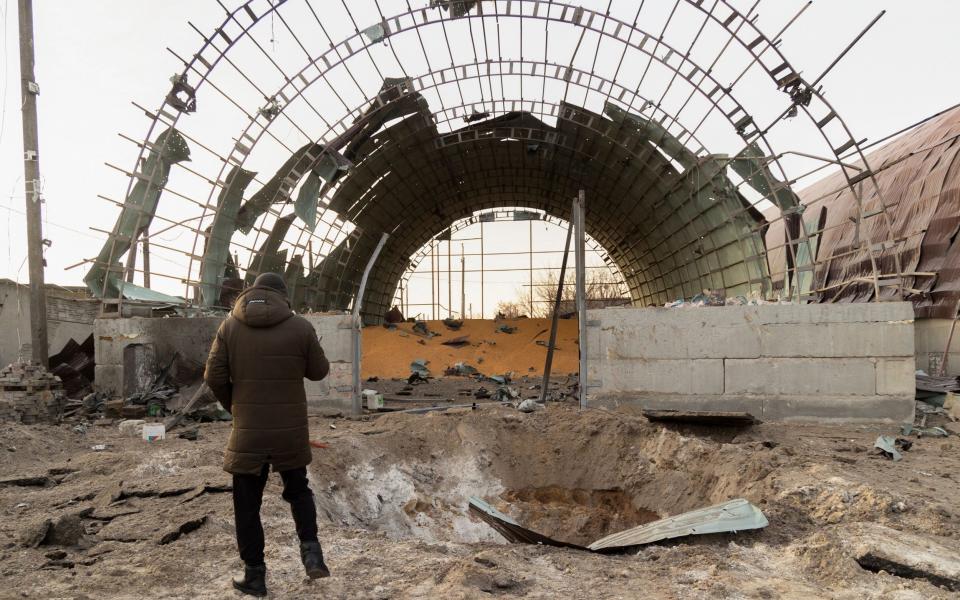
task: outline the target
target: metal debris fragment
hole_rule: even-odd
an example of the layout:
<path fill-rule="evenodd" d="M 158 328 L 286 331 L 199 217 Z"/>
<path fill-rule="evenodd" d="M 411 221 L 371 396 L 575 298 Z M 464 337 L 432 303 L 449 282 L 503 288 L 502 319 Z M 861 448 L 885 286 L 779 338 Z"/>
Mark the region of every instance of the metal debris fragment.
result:
<path fill-rule="evenodd" d="M 768 521 L 759 508 L 744 499 L 736 499 L 721 504 L 676 515 L 605 537 L 590 544 L 588 548 L 595 551 L 599 550 L 641 545 L 684 536 L 743 531 L 763 528 L 768 525 Z"/>

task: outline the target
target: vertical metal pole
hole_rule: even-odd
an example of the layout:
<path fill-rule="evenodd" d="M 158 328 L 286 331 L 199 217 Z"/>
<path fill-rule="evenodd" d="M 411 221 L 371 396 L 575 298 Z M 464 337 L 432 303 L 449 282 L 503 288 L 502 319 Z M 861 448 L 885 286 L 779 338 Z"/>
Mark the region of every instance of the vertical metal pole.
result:
<path fill-rule="evenodd" d="M 555 346 L 558 327 L 559 311 L 564 289 L 565 273 L 567 265 L 572 233 L 574 226 L 572 219 L 568 224 L 566 239 L 560 272 L 557 292 L 553 310 L 550 336 L 545 363 L 541 387 L 540 403 L 546 403 L 552 368 L 552 363 Z"/>
<path fill-rule="evenodd" d="M 461 244 L 461 312 L 460 319 L 466 319 L 466 303 L 465 280 L 465 253 L 464 244 Z"/>
<path fill-rule="evenodd" d="M 452 304 L 452 279 L 451 256 L 452 239 L 448 238 L 447 240 L 448 252 L 447 270 L 448 288 L 448 295 L 447 316 L 451 318 L 453 317 Z"/>
<path fill-rule="evenodd" d="M 369 274 L 390 234 L 383 233 L 373 253 L 366 266 L 362 276 L 357 294 L 354 300 L 352 315 L 353 360 L 352 367 L 353 384 L 352 417 L 359 417 L 362 413 L 362 401 L 360 380 L 362 351 L 361 343 L 362 324 L 360 312 Z"/>
<path fill-rule="evenodd" d="M 127 257 L 126 272 L 125 280 L 129 283 L 134 283 L 134 276 L 136 268 L 137 240 L 135 240 L 132 245 Z"/>
<path fill-rule="evenodd" d="M 430 256 L 431 260 L 431 269 L 430 273 L 431 281 L 431 317 L 434 321 L 436 318 L 436 300 L 434 292 L 435 280 L 434 251 L 434 240 L 431 240 Z"/>
<path fill-rule="evenodd" d="M 585 227 L 584 216 L 585 194 L 582 188 L 573 204 L 574 210 L 574 224 L 576 232 L 575 252 L 576 268 L 576 301 L 578 316 L 579 340 L 579 372 L 578 385 L 580 410 L 587 409 L 588 370 L 587 365 L 587 335 L 585 285 Z"/>
<path fill-rule="evenodd" d="M 485 297 L 484 274 L 484 227 L 482 219 L 480 222 L 480 289 L 481 293 L 480 306 L 481 312 L 480 319 L 485 318 L 485 305 L 484 301 Z"/>
<path fill-rule="evenodd" d="M 145 229 L 142 236 L 143 267 L 143 283 L 144 287 L 149 288 L 151 284 L 150 252 L 149 247 L 149 232 Z"/>
<path fill-rule="evenodd" d="M 47 314 L 44 275 L 38 132 L 37 97 L 39 90 L 34 79 L 34 45 L 32 0 L 19 0 L 19 26 L 24 172 L 30 290 L 30 312 L 32 360 L 44 366 L 48 366 Z"/>
<path fill-rule="evenodd" d="M 532 240 L 533 234 L 532 220 L 528 220 L 528 267 L 529 297 L 529 318 L 536 318 L 535 310 L 534 299 L 533 270 L 533 244 Z"/>

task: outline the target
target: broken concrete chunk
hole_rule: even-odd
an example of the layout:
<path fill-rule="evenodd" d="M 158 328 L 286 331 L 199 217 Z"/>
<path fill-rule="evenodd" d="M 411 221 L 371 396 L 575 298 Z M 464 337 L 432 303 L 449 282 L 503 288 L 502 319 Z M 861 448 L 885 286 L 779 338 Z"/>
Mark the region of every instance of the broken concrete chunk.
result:
<path fill-rule="evenodd" d="M 145 423 L 145 420 L 135 419 L 129 419 L 120 422 L 118 426 L 120 433 L 132 437 L 139 437 L 142 428 Z"/>
<path fill-rule="evenodd" d="M 864 523 L 845 537 L 854 557 L 861 567 L 873 572 L 883 571 L 902 578 L 921 579 L 954 592 L 960 591 L 960 545 L 948 538 L 933 538 L 895 530 L 876 524 Z"/>
<path fill-rule="evenodd" d="M 535 400 L 531 399 L 526 399 L 518 404 L 517 408 L 520 412 L 529 413 L 534 412 L 543 408 L 545 408 Z"/>

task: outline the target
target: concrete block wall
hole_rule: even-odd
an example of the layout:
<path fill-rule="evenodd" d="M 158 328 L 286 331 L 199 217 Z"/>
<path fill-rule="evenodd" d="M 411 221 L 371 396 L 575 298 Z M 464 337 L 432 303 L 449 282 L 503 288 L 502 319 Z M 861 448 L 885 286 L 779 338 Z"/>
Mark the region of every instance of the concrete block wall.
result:
<path fill-rule="evenodd" d="M 222 320 L 218 317 L 182 318 L 178 317 L 162 318 L 131 317 L 98 319 L 94 323 L 95 357 L 96 362 L 95 389 L 114 395 L 122 395 L 124 379 L 123 368 L 124 348 L 132 344 L 148 344 L 154 346 L 154 354 L 159 365 L 164 366 L 171 360 L 176 352 L 181 353 L 174 366 L 174 380 L 185 382 L 196 381 L 201 377 L 212 341 Z"/>
<path fill-rule="evenodd" d="M 764 420 L 908 421 L 914 417 L 914 327 L 911 303 L 871 303 L 861 304 L 770 305 L 690 308 L 686 309 L 644 308 L 612 308 L 588 311 L 589 390 L 592 400 L 601 404 L 625 404 L 653 408 L 747 411 Z"/>
<path fill-rule="evenodd" d="M 191 318 L 179 317 L 157 318 L 131 317 L 126 318 L 96 319 L 94 326 L 96 369 L 95 389 L 115 395 L 122 394 L 124 377 L 123 366 L 124 348 L 132 344 L 151 344 L 159 365 L 165 365 L 178 350 L 181 354 L 175 364 L 175 379 L 184 383 L 198 380 L 202 375 L 208 353 L 214 337 L 222 321 L 221 317 L 203 317 Z M 350 316 L 339 314 L 303 315 L 314 325 L 331 366 L 330 375 L 320 383 L 304 380 L 308 403 L 315 408 L 336 408 L 345 410 L 350 407 L 352 376 L 352 343 L 350 335 Z"/>
<path fill-rule="evenodd" d="M 313 408 L 326 408 L 343 410 L 346 415 L 352 406 L 352 385 L 353 351 L 351 332 L 352 316 L 347 314 L 308 314 L 303 316 L 313 324 L 330 365 L 329 376 L 320 382 L 305 381 L 308 404 Z"/>
<path fill-rule="evenodd" d="M 60 291 L 48 286 L 47 306 L 49 351 L 51 355 L 58 353 L 70 339 L 82 344 L 93 332 L 93 322 L 99 312 L 100 301 Z M 17 360 L 21 355 L 29 357 L 30 329 L 30 315 L 29 286 L 20 285 L 8 280 L 0 280 L 0 368 Z"/>

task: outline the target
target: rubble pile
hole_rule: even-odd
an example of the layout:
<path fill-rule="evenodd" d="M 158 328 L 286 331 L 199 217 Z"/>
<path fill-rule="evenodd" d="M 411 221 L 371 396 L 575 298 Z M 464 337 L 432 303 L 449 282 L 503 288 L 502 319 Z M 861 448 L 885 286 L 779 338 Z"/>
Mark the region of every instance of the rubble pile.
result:
<path fill-rule="evenodd" d="M 0 371 L 0 421 L 13 421 L 29 424 L 41 422 L 56 422 L 61 419 L 63 410 L 63 399 L 62 384 L 59 378 L 47 371 L 43 366 L 25 362 L 15 362 Z"/>

